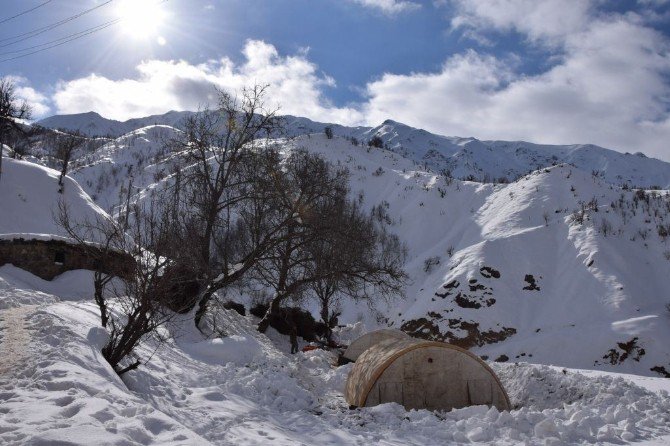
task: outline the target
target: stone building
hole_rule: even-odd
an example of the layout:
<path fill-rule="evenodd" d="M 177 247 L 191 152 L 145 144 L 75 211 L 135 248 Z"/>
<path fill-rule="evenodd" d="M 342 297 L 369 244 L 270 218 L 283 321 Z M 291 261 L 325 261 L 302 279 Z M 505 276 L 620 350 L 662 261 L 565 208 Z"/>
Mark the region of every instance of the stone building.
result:
<path fill-rule="evenodd" d="M 104 253 L 93 245 L 84 247 L 74 243 L 70 243 L 67 239 L 57 237 L 49 238 L 42 236 L 32 238 L 25 236 L 19 236 L 11 238 L 5 237 L 0 239 L 0 265 L 11 264 L 27 271 L 45 280 L 50 280 L 66 271 L 81 269 L 100 271 L 114 275 L 123 276 L 129 272 L 134 261 L 128 254 L 113 252 Z"/>

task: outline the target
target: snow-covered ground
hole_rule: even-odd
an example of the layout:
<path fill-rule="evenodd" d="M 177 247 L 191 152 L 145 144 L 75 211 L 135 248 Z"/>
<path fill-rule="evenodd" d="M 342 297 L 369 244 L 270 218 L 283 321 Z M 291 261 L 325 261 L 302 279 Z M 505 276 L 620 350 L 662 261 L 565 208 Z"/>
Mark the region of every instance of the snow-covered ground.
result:
<path fill-rule="evenodd" d="M 57 225 L 54 217 L 58 211 L 58 202 L 62 201 L 68 209 L 73 221 L 92 220 L 106 215 L 102 209 L 96 205 L 90 197 L 75 180 L 66 175 L 64 179 L 63 193 L 59 193 L 58 180 L 60 173 L 52 169 L 30 162 L 6 158 L 2 164 L 2 173 L 0 177 L 0 232 L 6 239 L 8 234 L 25 235 L 25 238 L 43 238 L 50 235 L 67 236 L 66 232 Z"/>
<path fill-rule="evenodd" d="M 409 248 L 407 271 L 411 279 L 403 299 L 378 305 L 372 313 L 366 305 L 344 304 L 341 321 L 351 325 L 340 331 L 343 340 L 386 323 L 418 335 L 462 344 L 492 362 L 516 408 L 509 413 L 478 406 L 438 415 L 427 411 L 407 411 L 393 404 L 358 410 L 349 410 L 341 394 L 350 366 L 336 367 L 333 355 L 322 351 L 289 355 L 287 339 L 271 330 L 267 337 L 254 331 L 254 319 L 221 310 L 217 320 L 225 328 L 225 337 L 204 340 L 186 314 L 162 332 L 169 341 L 158 349 L 150 339 L 138 351 L 149 363 L 119 379 L 99 353 L 104 337 L 91 296 L 92 272 L 70 271 L 48 282 L 10 265 L 0 267 L 0 444 L 390 444 L 440 444 L 463 443 L 502 444 L 670 444 L 670 380 L 657 377 L 670 370 L 670 317 L 666 281 L 670 273 L 670 218 L 670 197 L 666 191 L 639 191 L 621 188 L 608 178 L 622 167 L 619 160 L 590 147 L 565 148 L 565 156 L 604 154 L 609 171 L 585 171 L 596 159 L 541 168 L 509 184 L 486 184 L 448 179 L 434 172 L 438 164 L 422 160 L 424 145 L 455 144 L 466 158 L 489 144 L 465 139 L 443 139 L 388 121 L 377 129 L 335 127 L 336 138 L 328 141 L 314 122 L 292 117 L 296 136 L 284 149 L 303 147 L 349 169 L 351 194 L 386 220 Z M 64 236 L 53 220 L 59 199 L 65 199 L 76 219 L 97 218 L 132 184 L 133 201 L 170 181 L 173 155 L 163 149 L 163 141 L 178 132 L 174 127 L 182 114 L 133 121 L 131 131 L 76 161 L 62 194 L 58 194 L 58 172 L 29 162 L 4 159 L 0 187 L 0 238 Z M 665 175 L 661 162 L 630 155 L 630 181 L 641 172 Z M 350 136 L 368 137 L 375 133 L 382 135 L 391 150 L 352 144 Z M 476 161 L 494 163 L 496 159 L 478 155 Z M 407 152 L 407 140 L 416 143 Z"/>
<path fill-rule="evenodd" d="M 227 337 L 204 340 L 186 316 L 164 329 L 169 339 L 156 354 L 153 340 L 144 344 L 138 353 L 151 361 L 120 380 L 98 352 L 104 337 L 93 303 L 71 294 L 71 282 L 77 282 L 84 291 L 86 271 L 71 273 L 80 279 L 50 283 L 11 267 L 0 268 L 0 299 L 14 302 L 0 310 L 0 345 L 3 361 L 0 371 L 0 444 L 184 444 L 277 445 L 460 444 L 620 444 L 643 441 L 647 444 L 663 444 L 670 436 L 670 380 L 525 364 L 492 364 L 509 393 L 515 409 L 507 413 L 479 406 L 442 413 L 407 411 L 395 403 L 350 411 L 341 394 L 350 365 L 336 367 L 333 354 L 319 351 L 289 355 L 287 338 L 272 332 L 269 337 L 255 332 L 252 319 L 223 310 L 221 322 L 227 333 Z"/>
<path fill-rule="evenodd" d="M 612 185 L 599 176 L 565 164 L 535 171 L 510 184 L 485 184 L 444 178 L 393 151 L 354 145 L 342 136 L 329 140 L 321 133 L 296 137 L 285 148 L 303 147 L 349 169 L 351 196 L 361 197 L 368 208 L 377 207 L 410 250 L 406 269 L 411 279 L 404 298 L 388 304 L 381 302 L 374 313 L 365 305 L 344 304 L 342 323 L 362 322 L 362 331 L 389 324 L 420 336 L 455 342 L 489 358 L 658 376 L 670 370 L 670 310 L 665 277 L 670 276 L 670 238 L 659 229 L 670 230 L 670 197 L 666 191 L 637 191 Z M 170 181 L 175 156 L 164 149 L 164 141 L 179 130 L 160 124 L 136 129 L 78 160 L 65 188 L 65 198 L 83 217 L 101 213 L 75 181 L 106 209 L 132 184 L 133 200 Z M 60 233 L 53 221 L 54 204 L 59 197 L 56 182 L 57 172 L 29 163 L 7 160 L 2 184 L 10 190 L 0 196 L 0 207 L 10 210 L 0 216 L 0 233 Z"/>

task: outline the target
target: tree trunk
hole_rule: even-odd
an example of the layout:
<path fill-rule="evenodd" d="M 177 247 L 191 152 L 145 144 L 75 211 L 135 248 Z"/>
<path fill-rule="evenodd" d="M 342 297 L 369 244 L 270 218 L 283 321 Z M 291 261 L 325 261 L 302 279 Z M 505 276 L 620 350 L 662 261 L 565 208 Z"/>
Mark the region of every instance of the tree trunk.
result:
<path fill-rule="evenodd" d="M 199 298 L 197 303 L 198 307 L 195 314 L 194 321 L 197 329 L 202 331 L 200 324 L 203 318 L 207 312 L 209 303 L 214 295 L 218 290 L 222 289 L 236 281 L 245 274 L 252 264 L 247 261 L 242 268 L 236 270 L 231 274 L 211 282 L 205 289 Z"/>
<path fill-rule="evenodd" d="M 326 339 L 329 343 L 332 338 L 332 331 L 330 325 L 330 318 L 329 303 L 330 303 L 328 298 L 321 300 L 321 317 L 324 324 L 326 328 Z"/>
<path fill-rule="evenodd" d="M 96 278 L 94 281 L 94 298 L 100 310 L 101 324 L 103 328 L 107 328 L 108 318 L 108 313 L 106 303 L 104 299 L 103 293 L 104 287 L 100 279 Z"/>
<path fill-rule="evenodd" d="M 259 323 L 257 328 L 259 332 L 264 333 L 266 332 L 270 325 L 271 317 L 277 314 L 280 308 L 280 305 L 285 295 L 277 294 L 272 300 L 263 318 Z"/>
<path fill-rule="evenodd" d="M 141 361 L 137 360 L 135 362 L 124 368 L 116 372 L 120 376 L 124 374 L 129 371 L 136 369 L 141 365 Z"/>
<path fill-rule="evenodd" d="M 213 295 L 217 290 L 213 287 L 209 285 L 201 296 L 198 302 L 198 307 L 195 314 L 194 321 L 197 329 L 202 331 L 200 324 L 203 318 L 207 312 L 208 305 Z"/>

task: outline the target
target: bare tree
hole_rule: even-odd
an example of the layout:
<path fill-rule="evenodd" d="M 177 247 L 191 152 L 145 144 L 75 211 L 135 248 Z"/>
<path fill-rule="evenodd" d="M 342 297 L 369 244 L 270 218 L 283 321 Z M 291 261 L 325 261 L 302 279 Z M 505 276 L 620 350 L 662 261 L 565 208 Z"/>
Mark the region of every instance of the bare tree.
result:
<path fill-rule="evenodd" d="M 71 217 L 70 209 L 62 199 L 58 204 L 58 212 L 55 216 L 56 223 L 60 226 L 85 254 L 96 266 L 94 273 L 94 300 L 99 309 L 102 326 L 106 328 L 109 320 L 109 305 L 105 294 L 106 288 L 114 277 L 124 275 L 123 267 L 115 259 L 122 258 L 126 242 L 124 233 L 122 228 L 108 217 L 100 214 L 93 220 L 88 219 L 81 221 L 76 221 Z M 128 257 L 132 263 L 132 258 Z"/>
<path fill-rule="evenodd" d="M 299 219 L 299 211 L 306 200 L 292 197 L 287 188 L 287 180 L 282 170 L 282 158 L 277 150 L 267 149 L 251 153 L 240 172 L 246 178 L 245 199 L 239 201 L 235 207 L 226 209 L 221 219 L 226 222 L 214 233 L 212 253 L 218 267 L 219 275 L 209 282 L 200 296 L 195 317 L 196 326 L 199 326 L 202 318 L 206 312 L 208 304 L 215 292 L 239 281 L 262 260 L 266 259 L 271 251 L 291 237 L 293 233 L 290 229 Z"/>
<path fill-rule="evenodd" d="M 345 170 L 335 168 L 319 156 L 302 151 L 294 151 L 286 161 L 280 206 L 293 213 L 291 222 L 282 228 L 280 241 L 271 247 L 254 267 L 254 278 L 275 292 L 266 313 L 257 328 L 262 332 L 268 328 L 271 318 L 278 313 L 282 303 L 288 299 L 299 297 L 311 287 L 322 301 L 322 316 L 326 323 L 332 322 L 332 308 L 336 291 L 357 298 L 370 297 L 373 288 L 379 297 L 401 293 L 405 277 L 402 267 L 404 260 L 404 251 L 397 239 L 379 230 L 373 219 L 347 198 L 348 190 L 347 185 L 348 175 Z"/>
<path fill-rule="evenodd" d="M 258 237 L 248 236 L 252 229 L 241 227 L 239 211 L 247 204 L 249 209 L 263 207 L 262 195 L 276 193 L 261 176 L 265 174 L 272 175 L 277 171 L 280 160 L 272 149 L 270 139 L 283 135 L 283 121 L 276 116 L 276 110 L 267 108 L 264 103 L 267 86 L 256 86 L 243 90 L 239 98 L 219 90 L 218 108 L 214 111 L 206 110 L 188 119 L 180 137 L 169 142 L 170 149 L 182 156 L 184 167 L 174 185 L 178 191 L 174 195 L 179 203 L 175 208 L 186 209 L 179 221 L 183 249 L 181 255 L 190 257 L 202 289 L 197 299 L 195 322 L 198 327 L 215 292 L 239 280 L 252 267 L 256 260 L 274 240 L 272 231 Z M 256 228 L 268 228 L 267 219 L 250 223 Z"/>
<path fill-rule="evenodd" d="M 87 141 L 82 135 L 77 132 L 70 134 L 58 134 L 55 140 L 55 157 L 60 161 L 60 174 L 58 183 L 59 187 L 59 193 L 63 193 L 64 187 L 64 178 L 66 175 L 68 170 L 69 164 L 76 149 L 83 145 Z"/>
<path fill-rule="evenodd" d="M 332 329 L 336 326 L 340 311 L 341 299 L 366 300 L 372 306 L 377 299 L 387 299 L 401 294 L 404 281 L 406 277 L 402 269 L 406 255 L 406 250 L 395 236 L 387 232 L 384 222 L 364 212 L 356 202 L 343 199 L 332 204 L 325 217 L 329 223 L 327 232 L 307 246 L 312 253 L 312 261 L 307 267 L 308 275 L 313 278 L 309 285 L 310 290 L 319 303 L 321 319 L 326 326 L 326 336 L 329 342 L 332 338 Z"/>
<path fill-rule="evenodd" d="M 243 91 L 239 99 L 220 91 L 218 111 L 205 110 L 188 120 L 180 137 L 169 142 L 170 147 L 182 160 L 180 174 L 173 176 L 174 211 L 179 217 L 172 220 L 177 221 L 180 252 L 174 254 L 190 261 L 176 260 L 178 265 L 191 265 L 193 274 L 200 284 L 200 292 L 187 303 L 197 306 L 194 319 L 197 328 L 204 329 L 201 323 L 211 301 L 217 291 L 237 283 L 253 271 L 256 278 L 264 276 L 277 292 L 267 316 L 274 314 L 283 300 L 305 289 L 308 282 L 303 280 L 293 281 L 294 276 L 312 257 L 305 244 L 315 232 L 315 223 L 326 199 L 346 195 L 346 174 L 332 170 L 320 158 L 301 152 L 284 160 L 275 146 L 274 138 L 281 136 L 283 127 L 274 110 L 267 110 L 264 104 L 265 88 L 257 86 Z M 265 317 L 260 328 L 268 322 Z"/>
<path fill-rule="evenodd" d="M 0 177 L 2 172 L 2 144 L 8 142 L 11 135 L 16 134 L 24 135 L 26 132 L 18 121 L 30 119 L 32 115 L 32 109 L 25 100 L 22 101 L 17 97 L 14 84 L 9 78 L 0 79 Z"/>
<path fill-rule="evenodd" d="M 263 103 L 267 87 L 257 85 L 252 88 L 243 90 L 240 99 L 219 90 L 218 105 L 216 111 L 206 110 L 187 119 L 183 131 L 178 138 L 169 141 L 170 148 L 183 156 L 188 169 L 184 173 L 183 179 L 184 189 L 182 195 L 188 202 L 195 217 L 200 223 L 198 232 L 191 235 L 199 239 L 197 245 L 200 250 L 200 263 L 206 276 L 212 275 L 212 243 L 215 233 L 226 223 L 222 216 L 225 211 L 244 199 L 244 186 L 247 180 L 239 175 L 241 166 L 254 148 L 261 144 L 262 139 L 274 134 L 279 129 L 279 119 L 276 115 L 276 110 L 268 110 Z"/>
<path fill-rule="evenodd" d="M 165 341 L 158 334 L 157 329 L 174 318 L 176 314 L 169 306 L 172 300 L 172 292 L 178 288 L 181 277 L 167 273 L 173 264 L 174 240 L 172 236 L 172 225 L 168 216 L 160 206 L 159 201 L 152 201 L 147 204 L 134 206 L 131 222 L 125 232 L 126 247 L 125 251 L 130 253 L 135 260 L 132 264 L 131 274 L 121 277 L 121 288 L 113 287 L 116 298 L 113 312 L 109 320 L 109 340 L 102 350 L 102 354 L 119 375 L 123 374 L 140 366 L 144 361 L 135 351 L 138 345 L 148 338 L 152 338 L 160 344 Z"/>
<path fill-rule="evenodd" d="M 157 335 L 157 329 L 172 319 L 177 314 L 170 308 L 174 293 L 179 291 L 181 276 L 169 274 L 169 270 L 174 266 L 175 251 L 179 249 L 174 237 L 174 227 L 171 210 L 166 206 L 164 197 L 153 196 L 150 200 L 132 206 L 128 225 L 124 227 L 109 218 L 101 216 L 92 221 L 74 222 L 66 206 L 60 205 L 57 220 L 83 251 L 94 257 L 98 268 L 94 279 L 95 299 L 100 311 L 101 323 L 109 333 L 108 341 L 102 349 L 102 354 L 117 373 L 121 375 L 140 366 L 144 360 L 135 352 L 138 345 L 151 337 L 160 343 L 164 341 Z M 119 256 L 126 260 L 119 267 L 111 268 L 114 258 Z"/>

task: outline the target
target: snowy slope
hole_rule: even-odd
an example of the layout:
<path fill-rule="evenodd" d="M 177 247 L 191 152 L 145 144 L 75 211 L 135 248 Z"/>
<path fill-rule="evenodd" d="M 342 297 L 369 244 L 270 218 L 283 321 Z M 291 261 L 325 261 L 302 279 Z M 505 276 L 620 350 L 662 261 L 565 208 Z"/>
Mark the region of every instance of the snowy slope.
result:
<path fill-rule="evenodd" d="M 63 200 L 69 210 L 74 221 L 95 220 L 96 216 L 102 216 L 106 215 L 100 207 L 96 205 L 78 183 L 67 175 L 64 180 L 64 190 L 62 194 L 58 193 L 59 188 L 58 184 L 59 172 L 30 162 L 5 158 L 2 164 L 2 174 L 0 178 L 0 236 L 7 238 L 12 234 L 53 235 L 66 236 L 66 232 L 55 223 L 54 216 L 58 209 L 58 200 Z"/>
<path fill-rule="evenodd" d="M 412 445 L 477 443 L 486 445 L 617 444 L 634 441 L 662 445 L 670 436 L 670 380 L 519 364 L 492 364 L 510 396 L 514 409 L 507 413 L 479 405 L 438 414 L 423 410 L 408 412 L 394 403 L 350 411 L 341 392 L 351 365 L 336 367 L 331 353 L 320 351 L 287 355 L 288 339 L 272 332 L 269 338 L 254 331 L 254 319 L 225 311 L 219 315 L 229 334 L 223 338 L 204 340 L 187 319 L 175 321 L 161 333 L 169 339 L 156 353 L 156 343 L 148 340 L 137 353 L 152 360 L 120 380 L 98 352 L 105 336 L 96 317 L 94 303 L 63 300 L 58 287 L 51 287 L 51 294 L 40 293 L 43 300 L 0 311 L 0 353 L 5 359 L 0 365 L 0 443 L 10 445 L 28 444 L 115 445 L 137 444 L 294 445 Z M 17 280 L 15 269 L 0 269 L 1 298 L 20 298 L 45 285 L 37 278 Z"/>
<path fill-rule="evenodd" d="M 402 328 L 416 335 L 455 342 L 491 359 L 525 360 L 537 363 L 628 372 L 656 376 L 670 370 L 670 317 L 665 279 L 670 273 L 670 247 L 666 237 L 659 236 L 659 225 L 670 231 L 670 199 L 665 191 L 639 192 L 610 184 L 601 177 L 566 164 L 536 171 L 510 184 L 486 184 L 448 179 L 422 167 L 393 151 L 352 145 L 348 139 L 337 137 L 329 141 L 322 133 L 297 137 L 286 147 L 304 147 L 350 169 L 352 196 L 362 195 L 368 207 L 382 203 L 392 222 L 392 228 L 408 246 L 410 256 L 406 267 L 411 279 L 405 298 L 373 314 L 364 306 L 348 305 L 343 313 L 345 322 L 363 321 L 369 329 L 380 323 Z M 109 206 L 132 177 L 134 195 L 141 196 L 170 176 L 172 159 L 162 152 L 160 140 L 175 130 L 162 126 L 151 126 L 117 139 L 87 159 L 73 175 L 101 203 Z M 583 218 L 577 223 L 573 214 L 584 207 Z"/>
<path fill-rule="evenodd" d="M 71 174 L 104 209 L 109 210 L 122 201 L 129 186 L 135 191 L 139 191 L 159 181 L 172 173 L 172 165 L 169 160 L 169 152 L 163 147 L 163 142 L 173 138 L 178 131 L 174 127 L 162 125 L 152 125 L 134 130 L 106 144 L 91 154 L 74 161 Z"/>
<path fill-rule="evenodd" d="M 647 157 L 640 153 L 626 154 L 588 144 L 560 145 L 542 145 L 519 141 L 481 141 L 474 138 L 449 137 L 438 135 L 391 120 L 387 120 L 377 127 L 348 127 L 335 124 L 315 122 L 303 117 L 285 116 L 286 132 L 290 137 L 322 132 L 329 125 L 335 135 L 350 138 L 355 138 L 364 145 L 374 136 L 379 136 L 387 148 L 436 172 L 449 171 L 454 178 L 471 178 L 481 181 L 512 181 L 534 170 L 559 164 L 571 164 L 586 172 L 596 172 L 608 182 L 620 185 L 626 183 L 631 186 L 670 188 L 670 163 Z M 141 128 L 153 125 L 166 125 L 179 128 L 183 119 L 194 113 L 172 111 L 162 115 L 157 115 L 120 122 L 106 119 L 94 112 L 72 115 L 57 115 L 38 122 L 42 127 L 76 129 L 90 135 L 109 135 L 117 137 Z"/>
<path fill-rule="evenodd" d="M 432 173 L 412 169 L 407 161 L 385 150 L 368 151 L 351 146 L 345 141 L 314 136 L 299 141 L 305 146 L 351 168 L 353 194 L 363 193 L 368 206 L 385 201 L 394 224 L 392 229 L 409 245 L 410 259 L 406 267 L 414 282 L 408 287 L 406 299 L 383 312 L 392 324 L 416 335 L 458 343 L 492 359 L 528 360 L 533 362 L 655 375 L 654 367 L 670 368 L 670 317 L 665 279 L 670 273 L 668 240 L 658 235 L 658 226 L 670 224 L 670 196 L 665 192 L 643 194 L 648 198 L 636 201 L 639 192 L 622 190 L 575 168 L 566 165 L 539 171 L 506 186 L 454 181 L 451 185 Z M 586 211 L 583 225 L 573 221 L 572 213 L 596 198 L 598 205 Z M 602 231 L 603 219 L 611 226 L 606 236 Z"/>

